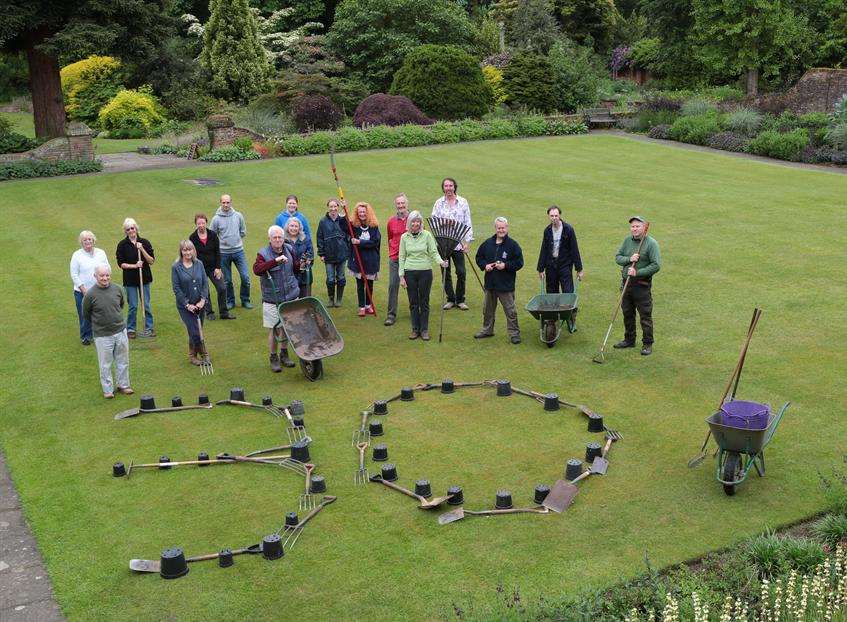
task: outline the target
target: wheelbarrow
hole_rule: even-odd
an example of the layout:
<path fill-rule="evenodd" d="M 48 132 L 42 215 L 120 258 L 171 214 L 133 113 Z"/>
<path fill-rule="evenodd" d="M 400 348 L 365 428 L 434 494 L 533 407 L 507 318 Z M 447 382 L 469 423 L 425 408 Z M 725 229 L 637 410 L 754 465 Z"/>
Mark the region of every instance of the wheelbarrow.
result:
<path fill-rule="evenodd" d="M 577 285 L 578 281 L 574 283 L 575 288 L 573 293 L 545 293 L 545 280 L 541 278 L 541 292 L 535 296 L 526 304 L 525 308 L 532 316 L 540 321 L 540 329 L 539 336 L 541 341 L 546 344 L 548 348 L 552 348 L 561 335 L 563 325 L 567 327 L 568 332 L 572 334 L 576 331 L 576 317 L 578 310 L 578 300 Z"/>
<path fill-rule="evenodd" d="M 726 495 L 731 496 L 735 494 L 736 487 L 745 481 L 750 470 L 754 468 L 761 478 L 765 473 L 764 450 L 771 441 L 780 422 L 791 402 L 786 402 L 776 414 L 768 412 L 767 426 L 760 429 L 750 429 L 728 425 L 724 422 L 725 414 L 722 409 L 711 415 L 706 420 L 717 443 L 719 450 L 716 468 L 716 478 L 723 486 Z"/>
<path fill-rule="evenodd" d="M 277 305 L 280 321 L 280 325 L 299 360 L 302 373 L 309 381 L 315 381 L 321 378 L 323 374 L 322 359 L 338 354 L 343 350 L 344 342 L 322 302 L 316 297 L 308 296 Z"/>

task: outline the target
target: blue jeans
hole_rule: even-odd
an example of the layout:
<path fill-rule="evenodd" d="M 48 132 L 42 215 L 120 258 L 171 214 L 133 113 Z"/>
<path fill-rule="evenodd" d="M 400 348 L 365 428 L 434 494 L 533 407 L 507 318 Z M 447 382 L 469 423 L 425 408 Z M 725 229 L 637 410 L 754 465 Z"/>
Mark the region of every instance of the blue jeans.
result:
<path fill-rule="evenodd" d="M 136 319 L 139 297 L 139 288 L 135 286 L 125 286 L 127 297 L 128 312 L 127 321 L 127 332 L 136 332 Z M 144 330 L 149 331 L 153 329 L 153 317 L 151 309 L 150 294 L 150 284 L 146 282 L 143 286 L 144 304 L 144 310 L 146 318 Z"/>
<path fill-rule="evenodd" d="M 226 296 L 228 306 L 235 306 L 235 300 L 231 266 L 234 262 L 240 277 L 240 297 L 242 304 L 250 302 L 250 274 L 244 250 L 240 250 L 232 253 L 221 253 L 221 267 L 226 285 Z"/>
<path fill-rule="evenodd" d="M 328 285 L 336 284 L 341 285 L 346 285 L 345 269 L 345 262 L 326 262 L 325 264 L 327 276 L 326 277 L 326 281 Z"/>
<path fill-rule="evenodd" d="M 80 339 L 91 341 L 93 340 L 92 329 L 89 321 L 83 318 L 82 311 L 83 294 L 75 289 L 74 291 L 75 303 L 79 321 L 80 331 Z"/>

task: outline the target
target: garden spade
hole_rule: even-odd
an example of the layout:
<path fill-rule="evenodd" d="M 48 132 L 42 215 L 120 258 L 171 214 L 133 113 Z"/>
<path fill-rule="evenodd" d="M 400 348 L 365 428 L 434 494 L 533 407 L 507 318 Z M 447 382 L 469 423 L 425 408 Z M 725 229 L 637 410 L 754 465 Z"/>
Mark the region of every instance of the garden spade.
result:
<path fill-rule="evenodd" d="M 132 571 L 144 573 L 159 573 L 161 565 L 160 560 L 130 559 L 129 566 Z M 256 544 L 245 548 L 237 549 L 231 551 L 233 555 L 248 554 L 257 554 L 261 553 L 261 544 Z M 208 554 L 190 557 L 186 558 L 186 562 L 192 562 L 212 560 L 220 557 L 220 553 Z"/>
<path fill-rule="evenodd" d="M 207 404 L 203 404 L 183 406 L 158 408 L 143 410 L 139 408 L 134 408 L 123 411 L 115 415 L 114 419 L 119 420 L 136 416 L 140 414 L 172 412 L 179 411 L 201 409 L 210 409 L 214 406 L 211 403 Z"/>
<path fill-rule="evenodd" d="M 374 475 L 369 478 L 372 483 L 380 483 L 392 489 L 400 492 L 406 495 L 416 499 L 420 502 L 419 509 L 432 509 L 438 507 L 451 498 L 452 495 L 448 495 L 439 497 L 433 497 L 429 499 L 417 494 L 410 490 L 388 481 L 384 480 L 381 475 Z"/>
<path fill-rule="evenodd" d="M 606 443 L 600 456 L 595 457 L 590 467 L 590 473 L 594 475 L 598 474 L 605 475 L 607 471 L 609 463 L 606 457 L 613 443 L 621 439 L 622 435 L 615 430 L 608 430 L 606 436 Z"/>
<path fill-rule="evenodd" d="M 543 501 L 542 506 L 556 513 L 561 513 L 570 506 L 575 496 L 578 494 L 579 490 L 573 483 L 565 480 L 557 480 L 547 496 Z"/>
<path fill-rule="evenodd" d="M 545 514 L 549 513 L 549 509 L 545 507 L 500 509 L 479 511 L 473 511 L 465 510 L 461 507 L 442 514 L 437 518 L 440 526 L 461 520 L 467 516 L 493 516 L 507 514 L 531 513 L 534 514 Z"/>

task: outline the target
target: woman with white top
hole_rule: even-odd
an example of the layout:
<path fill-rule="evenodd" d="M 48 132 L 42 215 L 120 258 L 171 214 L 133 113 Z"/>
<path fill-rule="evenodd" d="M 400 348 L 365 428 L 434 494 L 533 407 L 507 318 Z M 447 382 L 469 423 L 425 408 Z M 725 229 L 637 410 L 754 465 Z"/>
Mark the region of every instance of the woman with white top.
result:
<path fill-rule="evenodd" d="M 77 236 L 81 248 L 73 253 L 70 262 L 70 274 L 74 287 L 74 298 L 80 326 L 80 337 L 82 345 L 90 345 L 93 340 L 91 324 L 84 318 L 82 312 L 82 301 L 86 291 L 97 283 L 94 273 L 95 268 L 99 265 L 110 266 L 107 257 L 103 250 L 95 247 L 96 237 L 90 230 L 84 230 Z"/>

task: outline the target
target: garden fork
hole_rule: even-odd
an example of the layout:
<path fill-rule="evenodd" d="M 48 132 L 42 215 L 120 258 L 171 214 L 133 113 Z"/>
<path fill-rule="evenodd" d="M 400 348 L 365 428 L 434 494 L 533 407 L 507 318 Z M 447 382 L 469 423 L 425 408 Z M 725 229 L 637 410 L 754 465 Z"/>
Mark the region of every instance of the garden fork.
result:
<path fill-rule="evenodd" d="M 366 441 L 357 443 L 356 447 L 359 453 L 359 467 L 354 476 L 354 485 L 364 485 L 369 480 L 369 475 L 364 463 L 365 459 L 365 452 L 370 442 Z"/>
<path fill-rule="evenodd" d="M 311 494 L 311 481 L 312 473 L 316 465 L 309 463 L 304 465 L 306 473 L 305 474 L 305 492 L 299 497 L 299 510 L 301 511 L 314 509 L 316 506 L 316 501 L 315 496 Z"/>
<path fill-rule="evenodd" d="M 289 408 L 286 407 L 281 409 L 282 413 L 288 421 L 288 426 L 286 430 L 290 443 L 295 443 L 304 440 L 308 438 L 304 426 L 295 424 Z"/>
<path fill-rule="evenodd" d="M 359 428 L 354 431 L 352 439 L 352 446 L 358 448 L 360 443 L 369 443 L 370 439 L 370 433 L 367 427 L 368 419 L 370 415 L 370 411 L 364 410 L 361 415 L 361 423 Z"/>
<path fill-rule="evenodd" d="M 201 345 L 198 353 L 200 356 L 200 367 L 201 375 L 207 376 L 208 375 L 213 375 L 214 371 L 213 366 L 208 353 L 202 329 L 202 323 L 198 314 L 196 317 L 200 338 Z"/>

